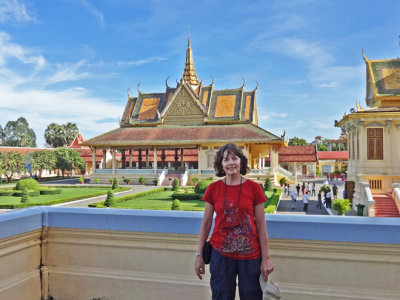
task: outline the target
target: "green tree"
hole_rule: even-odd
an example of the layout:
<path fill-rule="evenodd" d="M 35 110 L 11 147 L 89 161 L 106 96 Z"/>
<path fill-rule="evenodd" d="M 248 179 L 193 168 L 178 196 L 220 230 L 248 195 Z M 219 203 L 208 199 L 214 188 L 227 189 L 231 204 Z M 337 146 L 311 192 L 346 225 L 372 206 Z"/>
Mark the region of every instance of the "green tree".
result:
<path fill-rule="evenodd" d="M 119 187 L 119 182 L 118 178 L 114 178 L 113 180 L 112 187 L 113 190 L 116 189 L 120 188 Z"/>
<path fill-rule="evenodd" d="M 73 141 L 76 136 L 79 132 L 79 130 L 76 124 L 68 122 L 67 124 L 61 124 L 61 125 L 54 123 L 49 124 L 45 131 L 44 136 L 47 144 L 54 148 L 61 147 L 66 147 L 70 145 Z"/>
<path fill-rule="evenodd" d="M 309 144 L 305 139 L 299 138 L 295 136 L 296 137 L 294 137 L 290 139 L 289 138 L 289 142 L 288 145 L 291 146 L 308 146 Z"/>
<path fill-rule="evenodd" d="M 317 149 L 319 151 L 328 151 L 328 149 L 327 145 L 323 144 L 318 144 Z"/>
<path fill-rule="evenodd" d="M 178 178 L 175 178 L 173 182 L 173 186 L 172 190 L 175 191 L 177 191 L 179 189 L 180 183 Z"/>
<path fill-rule="evenodd" d="M 181 204 L 179 200 L 178 199 L 174 199 L 171 205 L 171 210 L 180 210 L 181 208 Z"/>
<path fill-rule="evenodd" d="M 21 203 L 27 203 L 29 200 L 29 190 L 26 188 L 25 187 L 22 191 Z"/>
<path fill-rule="evenodd" d="M 54 151 L 56 158 L 56 168 L 61 170 L 62 171 L 62 175 L 64 178 L 65 171 L 70 171 L 73 169 L 79 169 L 84 170 L 86 166 L 85 162 L 83 161 L 78 152 L 72 149 L 67 148 L 63 147 L 59 147 Z"/>
<path fill-rule="evenodd" d="M 25 171 L 26 167 L 25 168 L 24 157 L 20 152 L 15 151 L 7 152 L 3 151 L 1 152 L 0 153 L 0 163 L 3 174 L 7 177 L 7 182 L 10 182 L 12 177 L 17 174 L 19 174 Z"/>
<path fill-rule="evenodd" d="M 54 151 L 48 150 L 40 150 L 32 153 L 32 161 L 33 159 L 31 166 L 32 172 L 34 172 L 38 171 L 39 175 L 39 178 L 41 178 L 43 170 L 54 170 L 56 167 L 56 163 L 57 159 L 55 154 Z"/>
<path fill-rule="evenodd" d="M 20 117 L 15 121 L 8 121 L 4 129 L 0 125 L 0 137 L 2 146 L 23 147 L 36 147 L 36 135 L 33 129 L 29 129 L 29 124 L 24 117 Z"/>
<path fill-rule="evenodd" d="M 273 189 L 271 179 L 267 177 L 265 181 L 264 188 L 265 191 L 272 191 Z"/>
<path fill-rule="evenodd" d="M 115 200 L 113 191 L 110 188 L 107 193 L 107 197 L 104 203 L 105 206 L 108 207 L 115 205 L 116 201 Z"/>

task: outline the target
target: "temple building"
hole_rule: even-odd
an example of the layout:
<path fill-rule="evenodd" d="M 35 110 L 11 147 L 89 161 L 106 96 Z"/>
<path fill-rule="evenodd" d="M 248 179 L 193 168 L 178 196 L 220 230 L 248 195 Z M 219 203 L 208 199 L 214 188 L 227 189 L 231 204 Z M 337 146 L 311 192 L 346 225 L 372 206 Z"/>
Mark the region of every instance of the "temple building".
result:
<path fill-rule="evenodd" d="M 256 100 L 257 90 L 245 91 L 245 81 L 241 87 L 234 89 L 218 90 L 214 89 L 214 78 L 209 86 L 199 82 L 195 71 L 190 39 L 189 37 L 185 66 L 182 77 L 175 87 L 169 87 L 166 81 L 166 91 L 158 93 L 144 93 L 138 88 L 138 97 L 131 97 L 128 93 L 128 99 L 118 128 L 88 140 L 81 144 L 91 147 L 93 154 L 93 166 L 95 166 L 95 153 L 100 150 L 105 154 L 112 153 L 110 165 L 105 158 L 99 167 L 93 170 L 91 179 L 98 178 L 103 183 L 111 177 L 130 177 L 134 183 L 141 176 L 146 177 L 148 183 L 156 180 L 160 186 L 168 174 L 175 174 L 181 178 L 183 186 L 194 177 L 201 179 L 214 176 L 215 172 L 213 167 L 214 157 L 218 149 L 225 143 L 235 143 L 242 148 L 249 159 L 249 166 L 252 170 L 249 176 L 262 181 L 268 176 L 275 182 L 279 170 L 277 153 L 282 146 L 287 146 L 283 138 L 275 135 L 258 126 L 257 104 Z M 270 167 L 266 167 L 265 160 L 268 156 L 271 162 Z"/>
<path fill-rule="evenodd" d="M 352 108 L 340 121 L 335 121 L 335 126 L 340 127 L 347 132 L 348 142 L 348 194 L 353 200 L 353 204 L 361 204 L 367 206 L 366 214 L 380 216 L 399 216 L 399 210 L 400 206 L 399 197 L 394 191 L 394 187 L 400 182 L 400 75 L 400 59 L 369 60 L 363 55 L 366 66 L 366 102 L 367 108 L 363 108 L 356 102 L 356 109 Z"/>

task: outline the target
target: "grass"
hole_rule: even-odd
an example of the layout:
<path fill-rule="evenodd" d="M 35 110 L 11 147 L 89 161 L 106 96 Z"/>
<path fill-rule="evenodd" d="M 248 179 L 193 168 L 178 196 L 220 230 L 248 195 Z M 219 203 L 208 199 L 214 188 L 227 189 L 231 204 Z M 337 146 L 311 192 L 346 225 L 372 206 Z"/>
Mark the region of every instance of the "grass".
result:
<path fill-rule="evenodd" d="M 28 203 L 20 203 L 21 197 L 9 196 L 0 196 L 0 208 L 19 208 L 31 206 L 42 205 L 49 205 L 71 201 L 75 200 L 88 198 L 107 194 L 109 187 L 102 187 L 70 187 L 72 188 L 65 187 L 61 187 L 61 194 L 46 195 L 42 195 L 35 197 L 30 197 Z"/>
<path fill-rule="evenodd" d="M 276 206 L 279 201 L 279 198 L 282 192 L 283 191 L 279 188 L 277 188 L 275 192 L 273 191 L 269 191 L 265 192 L 265 193 L 267 197 L 267 201 L 265 204 L 264 209 L 265 213 L 274 213 L 276 209 Z"/>
<path fill-rule="evenodd" d="M 129 200 L 122 202 L 116 204 L 113 208 L 132 209 L 138 209 L 161 210 L 171 210 L 171 206 L 173 200 L 171 196 L 174 192 L 172 191 L 162 191 L 157 193 Z M 205 204 L 202 200 L 186 200 L 181 202 L 181 210 L 192 211 L 203 211 Z"/>

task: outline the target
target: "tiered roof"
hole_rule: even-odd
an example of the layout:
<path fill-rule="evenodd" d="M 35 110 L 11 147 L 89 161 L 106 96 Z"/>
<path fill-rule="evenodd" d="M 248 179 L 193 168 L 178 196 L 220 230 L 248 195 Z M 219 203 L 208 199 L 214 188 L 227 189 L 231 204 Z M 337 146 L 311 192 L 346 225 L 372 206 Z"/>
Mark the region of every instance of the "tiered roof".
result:
<path fill-rule="evenodd" d="M 348 152 L 346 151 L 320 151 L 317 153 L 318 159 L 319 160 L 338 160 L 347 161 L 348 159 Z"/>

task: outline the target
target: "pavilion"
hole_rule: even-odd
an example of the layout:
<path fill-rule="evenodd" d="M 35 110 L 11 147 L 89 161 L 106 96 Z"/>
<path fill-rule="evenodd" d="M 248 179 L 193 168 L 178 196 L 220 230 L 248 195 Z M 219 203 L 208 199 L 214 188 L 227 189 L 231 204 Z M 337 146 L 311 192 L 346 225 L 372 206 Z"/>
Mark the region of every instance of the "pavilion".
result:
<path fill-rule="evenodd" d="M 242 148 L 249 159 L 249 166 L 252 170 L 249 176 L 262 181 L 269 175 L 274 182 L 278 171 L 278 160 L 277 153 L 282 146 L 287 146 L 284 140 L 258 126 L 258 119 L 256 98 L 257 87 L 251 91 L 245 91 L 245 81 L 241 87 L 234 89 L 214 90 L 214 78 L 210 85 L 205 85 L 199 81 L 195 72 L 190 37 L 189 37 L 184 72 L 176 87 L 169 87 L 166 81 L 166 91 L 159 93 L 142 93 L 139 88 L 137 98 L 129 95 L 119 128 L 85 141 L 82 145 L 91 147 L 93 155 L 93 167 L 96 154 L 100 149 L 105 157 L 107 153 L 112 153 L 111 163 L 107 164 L 107 160 L 103 158 L 103 164 L 97 169 L 93 169 L 91 179 L 99 178 L 102 183 L 113 177 L 121 178 L 128 176 L 135 182 L 140 176 L 146 177 L 148 183 L 157 179 L 160 185 L 168 173 L 175 173 L 181 177 L 183 186 L 193 177 L 206 178 L 215 175 L 213 164 L 215 153 L 224 143 L 235 143 Z M 265 167 L 265 160 L 268 156 L 271 161 L 270 167 Z"/>

